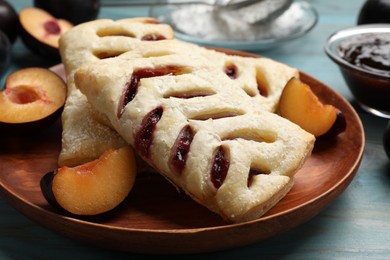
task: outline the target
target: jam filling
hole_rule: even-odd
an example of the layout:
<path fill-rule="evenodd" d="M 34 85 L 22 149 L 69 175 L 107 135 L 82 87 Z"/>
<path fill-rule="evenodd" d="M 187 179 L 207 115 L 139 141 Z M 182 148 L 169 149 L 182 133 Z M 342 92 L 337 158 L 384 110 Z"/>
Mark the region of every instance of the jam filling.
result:
<path fill-rule="evenodd" d="M 224 147 L 220 146 L 217 150 L 215 154 L 213 159 L 212 166 L 210 174 L 211 178 L 211 181 L 216 189 L 218 189 L 223 183 L 227 175 L 228 170 L 229 168 L 230 162 Z"/>
<path fill-rule="evenodd" d="M 141 38 L 142 41 L 153 41 L 166 40 L 166 37 L 162 35 L 158 34 L 148 34 L 150 35 L 146 35 Z"/>
<path fill-rule="evenodd" d="M 155 130 L 155 128 L 157 124 L 161 118 L 163 113 L 163 108 L 161 107 L 157 107 L 146 115 L 141 124 L 141 126 L 135 136 L 135 146 L 140 155 L 145 157 L 149 157 L 149 153 L 150 147 L 153 141 L 153 134 Z"/>
<path fill-rule="evenodd" d="M 175 170 L 180 174 L 181 174 L 184 168 L 187 159 L 187 155 L 189 151 L 191 143 L 193 139 L 194 135 L 193 131 L 190 126 L 187 126 L 182 129 L 176 141 L 173 152 L 173 156 L 171 158 L 171 163 Z"/>
<path fill-rule="evenodd" d="M 390 75 L 390 34 L 383 34 L 381 35 L 373 33 L 371 34 L 366 34 L 358 37 L 358 36 L 347 41 L 340 45 L 339 50 L 343 59 L 350 63 L 354 65 L 372 72 L 374 72 L 385 75 Z"/>
<path fill-rule="evenodd" d="M 122 115 L 127 104 L 133 100 L 137 92 L 140 80 L 144 78 L 148 78 L 167 75 L 178 75 L 182 73 L 184 69 L 182 67 L 174 66 L 160 66 L 162 67 L 150 68 L 139 68 L 134 70 L 130 79 L 126 84 L 122 97 L 118 111 L 118 119 Z"/>
<path fill-rule="evenodd" d="M 227 66 L 226 64 L 224 71 L 226 75 L 232 79 L 236 79 L 238 76 L 238 71 L 237 67 L 233 64 L 228 64 Z"/>

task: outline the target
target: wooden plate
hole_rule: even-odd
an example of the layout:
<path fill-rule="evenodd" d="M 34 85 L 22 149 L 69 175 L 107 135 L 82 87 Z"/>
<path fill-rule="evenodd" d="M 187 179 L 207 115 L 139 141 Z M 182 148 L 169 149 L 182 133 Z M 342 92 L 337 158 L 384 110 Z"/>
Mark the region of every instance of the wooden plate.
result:
<path fill-rule="evenodd" d="M 79 219 L 62 215 L 49 206 L 41 193 L 39 183 L 42 176 L 57 167 L 57 159 L 61 145 L 61 127 L 59 122 L 40 135 L 32 136 L 6 137 L 0 134 L 0 194 L 13 206 L 23 214 L 43 226 L 66 236 L 98 246 L 113 249 L 144 253 L 170 254 L 204 252 L 227 249 L 242 246 L 266 239 L 288 230 L 310 219 L 322 210 L 344 191 L 353 178 L 360 164 L 364 147 L 364 132 L 360 119 L 349 103 L 331 89 L 305 73 L 301 73 L 302 80 L 310 85 L 323 102 L 333 104 L 343 112 L 347 120 L 347 130 L 333 141 L 317 142 L 312 155 L 297 174 L 294 187 L 276 206 L 260 219 L 238 224 L 229 224 L 224 222 L 216 215 L 194 202 L 186 196 L 177 192 L 170 184 L 157 174 L 146 174 L 138 177 L 134 188 L 123 204 L 107 215 L 86 219 Z M 222 50 L 230 54 L 249 56 L 255 55 L 236 51 Z M 63 66 L 58 66 L 52 69 L 63 74 Z"/>

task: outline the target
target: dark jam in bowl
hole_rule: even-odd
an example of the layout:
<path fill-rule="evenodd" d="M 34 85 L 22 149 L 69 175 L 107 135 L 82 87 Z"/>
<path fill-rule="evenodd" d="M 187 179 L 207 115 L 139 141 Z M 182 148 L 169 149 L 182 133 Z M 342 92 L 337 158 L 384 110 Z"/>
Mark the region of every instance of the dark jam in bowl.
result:
<path fill-rule="evenodd" d="M 340 46 L 339 50 L 345 60 L 352 64 L 362 68 L 366 70 L 385 75 L 390 76 L 390 34 L 367 34 L 362 36 L 356 37 L 350 40 L 345 42 Z"/>
<path fill-rule="evenodd" d="M 339 56 L 350 64 L 360 68 L 360 70 L 355 70 L 345 66 L 341 67 L 341 71 L 352 92 L 359 103 L 366 109 L 373 109 L 385 112 L 390 114 L 390 33 L 370 33 L 356 36 L 350 38 L 341 43 L 337 51 Z"/>

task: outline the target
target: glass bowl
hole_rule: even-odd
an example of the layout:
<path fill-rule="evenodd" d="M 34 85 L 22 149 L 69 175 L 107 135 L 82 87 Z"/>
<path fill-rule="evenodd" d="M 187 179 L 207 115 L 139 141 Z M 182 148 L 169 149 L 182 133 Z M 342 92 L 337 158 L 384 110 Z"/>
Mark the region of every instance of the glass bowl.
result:
<path fill-rule="evenodd" d="M 339 30 L 330 36 L 325 46 L 325 52 L 338 66 L 351 92 L 359 105 L 366 111 L 378 116 L 386 118 L 390 118 L 390 24 L 367 24 Z"/>
<path fill-rule="evenodd" d="M 309 32 L 316 24 L 318 20 L 318 13 L 310 3 L 303 1 L 295 1 L 281 14 L 275 18 L 263 23 L 253 25 L 249 25 L 239 19 L 242 13 L 237 13 L 233 11 L 221 13 L 215 12 L 212 6 L 198 5 L 194 4 L 181 6 L 177 5 L 169 5 L 149 8 L 149 16 L 157 18 L 160 22 L 170 24 L 175 32 L 175 37 L 182 40 L 205 46 L 251 51 L 265 50 L 277 47 L 292 40 L 303 36 Z M 248 11 L 254 12 L 262 10 L 253 9 Z"/>

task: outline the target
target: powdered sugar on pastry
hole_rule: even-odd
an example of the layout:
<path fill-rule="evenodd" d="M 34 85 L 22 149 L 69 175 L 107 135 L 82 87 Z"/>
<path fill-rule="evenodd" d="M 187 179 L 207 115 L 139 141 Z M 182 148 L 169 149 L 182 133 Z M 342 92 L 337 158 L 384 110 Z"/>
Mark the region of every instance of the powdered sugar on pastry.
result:
<path fill-rule="evenodd" d="M 60 40 L 60 52 L 67 76 L 68 96 L 64 109 L 62 117 L 62 124 L 63 128 L 62 137 L 62 148 L 59 157 L 59 166 L 63 165 L 72 166 L 81 164 L 97 158 L 105 151 L 109 148 L 115 148 L 123 146 L 125 142 L 106 122 L 105 118 L 98 115 L 90 106 L 85 97 L 74 85 L 74 74 L 77 69 L 81 67 L 107 57 L 118 55 L 135 48 L 134 43 L 139 41 L 144 37 L 156 35 L 161 35 L 167 38 L 173 38 L 173 33 L 169 26 L 165 25 L 150 25 L 157 22 L 150 18 L 133 18 L 115 22 L 111 20 L 105 19 L 89 22 L 75 27 L 68 33 L 62 36 Z"/>
<path fill-rule="evenodd" d="M 107 119 L 91 108 L 83 94 L 74 87 L 74 74 L 77 69 L 97 61 L 125 55 L 128 59 L 146 57 L 155 57 L 178 53 L 186 54 L 191 53 L 199 55 L 223 70 L 230 70 L 241 88 L 268 111 L 274 111 L 283 88 L 288 80 L 293 76 L 298 77 L 298 70 L 275 61 L 263 58 L 251 58 L 228 55 L 174 39 L 173 31 L 167 24 L 160 24 L 152 18 L 132 18 L 116 21 L 102 19 L 78 25 L 61 37 L 60 42 L 60 51 L 67 75 L 68 95 L 62 118 L 63 127 L 61 152 L 59 158 L 59 164 L 71 166 L 80 164 L 97 158 L 108 148 L 122 146 L 125 142 L 112 128 Z M 267 92 L 260 94 L 260 90 Z"/>
<path fill-rule="evenodd" d="M 239 222 L 254 219 L 264 214 L 288 192 L 292 186 L 294 175 L 310 154 L 315 140 L 313 136 L 289 121 L 265 110 L 263 104 L 247 92 L 241 83 L 228 76 L 221 66 L 210 63 L 210 59 L 196 53 L 179 54 L 175 53 L 156 57 L 138 58 L 130 58 L 125 55 L 100 61 L 77 71 L 75 75 L 76 84 L 87 97 L 92 106 L 107 116 L 111 124 L 124 139 L 135 148 L 139 155 L 165 177 L 202 205 L 219 214 L 228 221 Z"/>

